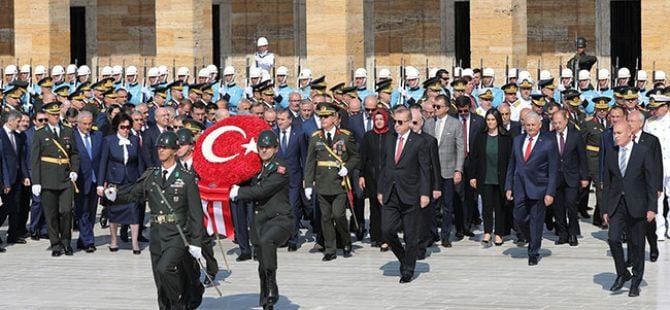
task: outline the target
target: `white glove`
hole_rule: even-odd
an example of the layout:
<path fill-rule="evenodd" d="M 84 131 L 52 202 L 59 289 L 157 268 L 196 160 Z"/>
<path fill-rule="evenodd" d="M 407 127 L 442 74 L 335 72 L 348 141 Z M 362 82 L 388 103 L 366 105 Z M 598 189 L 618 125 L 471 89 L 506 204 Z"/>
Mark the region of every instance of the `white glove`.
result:
<path fill-rule="evenodd" d="M 339 171 L 338 174 L 340 177 L 344 177 L 347 176 L 348 172 L 347 168 L 344 166 L 342 166 Z"/>
<path fill-rule="evenodd" d="M 72 182 L 76 182 L 78 176 L 76 172 L 70 172 L 70 175 L 69 176 L 72 181 Z"/>
<path fill-rule="evenodd" d="M 41 185 L 39 184 L 35 184 L 33 185 L 32 186 L 32 192 L 34 196 L 38 196 L 39 197 L 41 193 Z"/>
<path fill-rule="evenodd" d="M 240 187 L 237 185 L 233 185 L 231 188 L 230 193 L 229 191 L 229 196 L 231 200 L 236 200 L 237 196 L 238 196 L 238 192 Z"/>
<path fill-rule="evenodd" d="M 193 258 L 198 259 L 202 258 L 202 252 L 200 247 L 189 245 L 189 249 L 188 250 L 190 254 Z"/>
<path fill-rule="evenodd" d="M 108 187 L 110 188 L 108 188 L 104 190 L 104 194 L 107 199 L 111 201 L 115 201 L 117 197 L 117 192 L 116 188 Z"/>
<path fill-rule="evenodd" d="M 305 195 L 308 200 L 311 200 L 312 196 L 312 189 L 310 186 L 309 188 L 305 188 L 304 191 Z"/>

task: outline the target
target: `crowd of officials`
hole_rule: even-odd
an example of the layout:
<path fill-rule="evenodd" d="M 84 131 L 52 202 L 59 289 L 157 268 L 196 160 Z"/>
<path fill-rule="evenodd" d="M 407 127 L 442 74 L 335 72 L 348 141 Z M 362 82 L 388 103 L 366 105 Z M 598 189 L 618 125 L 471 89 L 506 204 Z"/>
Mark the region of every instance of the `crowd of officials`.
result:
<path fill-rule="evenodd" d="M 192 154 L 198 134 L 222 119 L 237 115 L 253 115 L 266 121 L 276 136 L 266 136 L 266 146 L 277 150 L 262 160 L 274 170 L 262 170 L 257 179 L 234 190 L 232 206 L 240 262 L 262 255 L 274 261 L 262 277 L 274 277 L 277 257 L 258 249 L 258 235 L 249 229 L 255 209 L 274 200 L 256 198 L 249 189 L 273 172 L 288 176 L 283 194 L 290 208 L 290 228 L 280 244 L 295 252 L 304 242 L 302 227 L 315 237 L 314 250 L 323 252 L 323 261 L 335 260 L 339 248 L 343 257 L 352 257 L 352 238 L 362 242 L 369 233 L 370 245 L 384 251 L 391 250 L 400 261 L 401 283 L 412 282 L 416 260 L 425 259 L 436 242 L 449 249 L 453 242 L 469 237 L 483 224 L 480 241 L 483 247 L 500 246 L 510 240 L 528 248 L 528 265 L 537 265 L 544 230 L 557 234 L 556 245 L 578 246 L 581 235 L 580 217 L 589 218 L 588 196 L 591 189 L 596 195 L 592 224 L 609 230 L 609 239 L 618 275 L 613 291 L 632 278 L 631 296 L 637 296 L 643 273 L 645 240 L 650 244 L 650 262 L 658 260 L 657 241 L 666 239 L 667 222 L 664 213 L 665 189 L 668 183 L 670 119 L 667 115 L 670 96 L 662 80 L 655 80 L 651 90 L 619 73 L 615 88 L 609 89 L 609 71 L 594 91 L 587 70 L 580 70 L 578 83 L 567 73 L 556 86 L 549 72 L 542 71 L 536 82 L 527 71 L 511 71 L 504 86 L 495 87 L 493 69 L 458 69 L 452 82 L 448 69 L 434 69 L 422 84 L 414 67 L 405 68 L 403 87 L 394 87 L 390 74 L 381 71 L 374 89 L 368 90 L 365 69 L 356 70 L 353 85 L 338 84 L 328 89 L 325 76 L 313 79 L 307 68 L 300 72 L 296 89 L 289 88 L 286 67 L 279 67 L 273 80 L 266 69 L 267 41 L 259 41 L 258 66 L 251 69 L 247 88 L 237 87 L 235 68 L 226 67 L 220 80 L 217 68 L 204 68 L 190 82 L 188 69 L 179 71 L 170 83 L 166 68 L 150 68 L 147 86 L 138 84 L 136 67 L 103 68 L 101 78 L 92 82 L 89 67 L 51 68 L 51 75 L 43 68 L 5 68 L 0 137 L 3 188 L 0 224 L 8 223 L 6 243 L 17 244 L 48 237 L 53 256 L 72 255 L 71 228 L 79 230 L 75 248 L 88 253 L 96 252 L 95 222 L 110 228 L 109 251 L 119 251 L 118 233 L 122 242 L 131 242 L 133 254 L 141 254 L 139 242 L 148 242 L 143 231 L 147 221 L 153 225 L 180 222 L 189 227 L 185 241 L 192 256 L 199 258 L 212 250 L 201 228 L 196 229 L 163 203 L 164 197 L 155 196 L 148 180 L 163 186 L 183 187 L 193 176 Z M 152 259 L 161 305 L 184 304 L 164 296 L 178 294 L 180 288 L 164 284 L 178 281 L 156 271 L 169 266 L 155 253 L 152 240 Z M 203 216 L 190 190 L 175 190 L 173 199 L 198 218 Z M 98 209 L 109 188 L 124 188 L 114 206 Z M 263 284 L 261 304 L 272 307 L 272 288 Z M 215 278 L 218 267 L 208 258 L 207 279 Z M 173 262 L 179 255 L 161 253 Z M 627 260 L 621 247 L 628 241 Z"/>

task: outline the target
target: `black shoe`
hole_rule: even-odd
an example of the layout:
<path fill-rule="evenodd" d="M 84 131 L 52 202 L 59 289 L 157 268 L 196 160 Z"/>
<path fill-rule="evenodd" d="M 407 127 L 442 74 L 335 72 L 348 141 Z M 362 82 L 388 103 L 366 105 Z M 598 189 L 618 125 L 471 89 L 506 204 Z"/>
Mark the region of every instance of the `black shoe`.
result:
<path fill-rule="evenodd" d="M 389 248 L 388 244 L 384 243 L 385 244 L 380 245 L 380 252 L 386 252 L 390 249 Z"/>
<path fill-rule="evenodd" d="M 84 248 L 84 251 L 87 253 L 93 253 L 97 250 L 95 246 L 91 245 L 89 246 Z"/>
<path fill-rule="evenodd" d="M 278 290 L 278 286 L 277 286 L 275 277 L 274 272 L 268 272 L 268 275 L 266 276 L 267 286 L 267 303 L 265 304 L 272 305 L 276 304 L 279 298 Z"/>
<path fill-rule="evenodd" d="M 635 284 L 631 285 L 628 295 L 630 297 L 638 297 L 640 293 L 639 286 Z"/>
<path fill-rule="evenodd" d="M 104 216 L 101 216 L 99 220 L 99 222 L 102 228 L 104 229 L 109 227 L 108 222 L 108 218 Z M 104 212 L 104 209 L 103 210 Z"/>
<path fill-rule="evenodd" d="M 66 246 L 64 252 L 65 255 L 68 256 L 73 256 L 73 254 L 74 252 L 72 247 L 70 246 Z"/>
<path fill-rule="evenodd" d="M 521 239 L 517 239 L 516 243 L 517 247 L 523 247 L 527 245 L 528 244 L 528 240 L 527 240 L 523 238 L 519 238 Z"/>
<path fill-rule="evenodd" d="M 248 253 L 243 253 L 245 254 L 240 254 L 236 259 L 237 262 L 240 262 L 250 260 L 252 257 L 252 255 Z"/>
<path fill-rule="evenodd" d="M 269 305 L 269 304 L 267 305 L 263 305 L 263 310 L 274 310 L 274 306 L 273 305 Z"/>
<path fill-rule="evenodd" d="M 41 240 L 40 239 L 40 237 L 39 233 L 35 233 L 37 232 L 33 233 L 30 236 L 31 239 L 37 241 Z"/>
<path fill-rule="evenodd" d="M 127 242 L 129 241 L 128 236 L 128 231 L 126 226 L 124 225 L 121 226 L 120 234 L 120 238 L 122 241 L 123 242 Z"/>
<path fill-rule="evenodd" d="M 550 221 L 545 223 L 547 230 L 552 231 L 553 231 L 555 225 L 553 221 Z"/>
<path fill-rule="evenodd" d="M 621 289 L 627 281 L 629 281 L 632 277 L 632 275 L 630 273 L 626 272 L 627 273 L 621 276 L 618 276 L 613 284 L 610 288 L 610 291 L 616 291 Z"/>
<path fill-rule="evenodd" d="M 371 247 L 380 247 L 380 243 L 376 241 L 372 241 L 371 243 Z"/>
<path fill-rule="evenodd" d="M 658 249 L 655 249 L 650 251 L 650 261 L 652 262 L 656 262 L 659 256 L 659 252 Z"/>
<path fill-rule="evenodd" d="M 355 234 L 357 241 L 361 241 L 363 240 L 365 235 L 365 231 L 364 230 L 360 230 L 355 233 Z"/>
<path fill-rule="evenodd" d="M 442 241 L 441 245 L 446 248 L 451 248 L 452 246 L 451 242 L 449 241 Z"/>
<path fill-rule="evenodd" d="M 463 232 L 463 235 L 469 237 L 474 237 L 474 233 L 468 230 L 467 230 Z"/>
<path fill-rule="evenodd" d="M 0 246 L 0 253 L 5 253 L 6 251 L 6 249 L 5 248 L 1 248 Z"/>
<path fill-rule="evenodd" d="M 146 238 L 142 235 L 139 235 L 138 237 L 138 241 L 141 242 L 145 243 L 150 241 L 150 240 Z"/>
<path fill-rule="evenodd" d="M 297 245 L 293 244 L 289 244 L 288 247 L 288 252 L 293 252 L 297 251 L 298 248 Z"/>
<path fill-rule="evenodd" d="M 352 256 L 351 251 L 352 253 L 352 248 L 351 244 L 350 244 L 343 246 L 343 255 L 346 259 L 347 258 Z"/>
<path fill-rule="evenodd" d="M 51 257 L 59 257 L 63 255 L 63 252 L 60 250 L 54 250 L 51 255 L 53 256 Z"/>
<path fill-rule="evenodd" d="M 426 257 L 426 251 L 424 248 L 422 251 L 421 249 L 417 255 L 417 260 L 424 260 Z"/>
<path fill-rule="evenodd" d="M 589 219 L 590 217 L 589 213 L 588 215 L 588 210 L 586 209 L 581 209 L 580 211 L 579 209 L 579 214 L 585 219 Z"/>
<path fill-rule="evenodd" d="M 117 247 L 113 247 L 109 246 L 109 251 L 112 252 L 118 252 L 119 248 L 117 245 Z"/>
<path fill-rule="evenodd" d="M 456 240 L 459 241 L 463 239 L 464 238 L 464 234 L 461 232 L 457 232 L 455 235 Z"/>
<path fill-rule="evenodd" d="M 528 259 L 528 265 L 530 266 L 534 266 L 538 264 L 538 260 L 537 256 L 530 256 Z"/>
<path fill-rule="evenodd" d="M 569 244 L 569 245 L 575 247 L 573 246 L 578 246 L 578 240 L 576 236 L 571 236 L 568 238 Z"/>
<path fill-rule="evenodd" d="M 19 237 L 20 238 L 11 239 L 7 239 L 7 243 L 10 244 L 25 244 L 28 242 L 24 239 Z"/>
<path fill-rule="evenodd" d="M 252 255 L 252 257 L 254 261 L 258 261 L 258 252 L 256 251 L 254 251 Z"/>
<path fill-rule="evenodd" d="M 555 240 L 555 245 L 560 245 L 569 243 L 568 242 L 568 238 L 560 237 L 559 238 L 556 242 Z"/>
<path fill-rule="evenodd" d="M 404 283 L 410 283 L 412 281 L 412 277 L 413 278 L 411 274 L 404 274 L 406 275 L 402 275 L 399 281 L 399 283 L 403 284 Z"/>
<path fill-rule="evenodd" d="M 322 259 L 322 261 L 331 261 L 337 258 L 336 254 L 325 254 Z"/>
<path fill-rule="evenodd" d="M 141 250 L 133 250 L 133 254 L 136 255 L 140 255 L 141 254 Z"/>
<path fill-rule="evenodd" d="M 472 224 L 476 225 L 480 225 L 482 223 L 482 219 L 478 217 L 477 217 L 472 220 Z"/>

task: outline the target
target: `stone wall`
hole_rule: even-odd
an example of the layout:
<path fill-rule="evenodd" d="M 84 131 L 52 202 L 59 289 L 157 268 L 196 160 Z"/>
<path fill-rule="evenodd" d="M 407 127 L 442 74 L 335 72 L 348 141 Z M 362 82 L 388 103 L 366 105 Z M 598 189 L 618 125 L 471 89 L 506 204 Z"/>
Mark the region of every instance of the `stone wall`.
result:
<path fill-rule="evenodd" d="M 665 20 L 670 12 L 670 2 L 666 0 L 646 0 L 641 2 L 641 32 L 642 58 L 646 69 L 650 75 L 653 62 L 656 61 L 656 70 L 663 70 L 667 73 L 670 72 L 670 56 L 667 50 L 668 34 Z"/>
<path fill-rule="evenodd" d="M 0 55 L 14 55 L 14 16 L 13 12 L 14 0 L 0 0 Z"/>
<path fill-rule="evenodd" d="M 122 63 L 124 59 L 128 64 L 132 63 L 136 64 L 144 57 L 156 57 L 156 34 L 155 30 L 156 18 L 156 4 L 154 0 L 97 0 L 96 44 L 97 54 L 101 59 L 101 63 L 106 65 L 110 58 L 113 63 Z"/>

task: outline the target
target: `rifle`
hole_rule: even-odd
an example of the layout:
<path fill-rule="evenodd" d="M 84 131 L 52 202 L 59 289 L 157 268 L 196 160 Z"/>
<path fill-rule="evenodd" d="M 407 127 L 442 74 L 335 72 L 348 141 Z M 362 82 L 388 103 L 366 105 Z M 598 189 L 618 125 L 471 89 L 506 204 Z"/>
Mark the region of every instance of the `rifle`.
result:
<path fill-rule="evenodd" d="M 508 84 L 509 82 L 509 56 L 506 56 L 505 67 L 505 84 Z"/>
<path fill-rule="evenodd" d="M 298 70 L 298 74 L 296 76 L 296 88 L 300 89 L 300 85 L 299 81 L 300 75 L 299 77 L 301 70 L 301 59 L 299 55 L 297 58 L 298 59 L 297 64 L 298 64 L 297 68 Z"/>
<path fill-rule="evenodd" d="M 429 79 L 430 78 L 429 73 L 430 70 L 429 69 L 428 59 L 426 56 L 425 63 L 425 67 L 426 79 Z"/>
<path fill-rule="evenodd" d="M 560 56 L 559 59 L 558 73 L 559 79 L 560 84 L 562 85 L 562 56 Z"/>
<path fill-rule="evenodd" d="M 29 86 L 32 91 L 33 82 L 32 73 L 33 72 L 32 69 L 33 64 L 32 63 L 32 58 L 30 58 L 29 67 Z"/>
<path fill-rule="evenodd" d="M 95 68 L 96 76 L 96 83 L 99 82 L 100 78 L 99 63 L 100 58 L 98 57 L 96 57 L 96 64 Z"/>
<path fill-rule="evenodd" d="M 619 68 L 619 58 L 617 55 L 615 62 L 615 68 L 614 72 L 616 72 L 616 77 L 615 81 L 617 85 L 618 83 L 618 81 L 617 81 L 619 78 L 618 74 Z"/>
<path fill-rule="evenodd" d="M 537 90 L 540 91 L 541 91 L 540 83 L 539 82 L 541 78 L 541 65 L 542 67 L 541 59 L 538 59 L 537 74 Z"/>
<path fill-rule="evenodd" d="M 176 81 L 177 77 L 176 72 L 176 61 L 174 57 L 173 59 L 173 64 L 172 68 L 173 78 L 173 82 Z M 167 79 L 166 80 L 167 82 Z"/>
<path fill-rule="evenodd" d="M 455 66 L 456 68 L 455 58 L 452 58 L 452 64 L 451 68 L 452 78 L 453 76 L 455 80 Z"/>
<path fill-rule="evenodd" d="M 350 57 L 349 59 L 350 77 L 350 85 L 354 85 L 354 67 L 353 58 Z"/>
<path fill-rule="evenodd" d="M 246 76 L 245 89 L 247 88 L 250 82 L 250 76 L 249 78 L 250 72 L 249 57 L 245 58 L 246 64 Z"/>
<path fill-rule="evenodd" d="M 146 79 L 147 73 L 146 60 L 146 56 L 143 61 L 143 81 L 142 79 L 141 103 L 144 103 L 145 101 L 145 97 Z"/>
<path fill-rule="evenodd" d="M 198 58 L 194 57 L 193 62 L 193 72 L 192 76 L 193 78 L 193 83 L 196 84 L 197 84 L 197 79 L 199 76 L 198 72 L 197 71 L 197 65 L 196 63 L 197 59 Z M 185 81 L 186 84 L 189 81 Z"/>
<path fill-rule="evenodd" d="M 599 62 L 600 61 L 596 60 L 596 91 L 599 92 L 600 92 L 600 85 L 599 80 L 600 82 L 599 75 L 599 70 L 600 72 L 599 66 Z"/>
<path fill-rule="evenodd" d="M 112 67 L 111 66 L 112 64 L 111 63 L 111 56 L 109 56 L 108 59 L 108 66 Z"/>
<path fill-rule="evenodd" d="M 481 91 L 482 86 L 483 74 L 483 58 L 480 58 L 480 75 L 479 88 Z"/>
<path fill-rule="evenodd" d="M 0 89 L 4 89 L 4 84 L 5 80 L 4 73 L 4 60 L 0 60 Z"/>
<path fill-rule="evenodd" d="M 401 58 L 400 66 L 399 71 L 399 93 L 398 100 L 395 106 L 404 105 L 404 98 L 405 80 L 405 76 L 404 67 L 405 63 L 404 62 L 404 58 Z"/>
<path fill-rule="evenodd" d="M 575 59 L 575 61 L 573 61 L 573 88 L 577 90 L 578 90 L 578 73 L 577 69 L 579 68 L 578 65 L 578 60 Z"/>
<path fill-rule="evenodd" d="M 374 82 L 376 85 L 377 79 L 377 72 L 376 59 L 374 59 L 373 62 L 373 76 Z"/>
<path fill-rule="evenodd" d="M 122 72 L 121 81 L 121 85 L 124 85 L 126 76 L 125 75 L 126 65 L 125 67 L 126 62 L 124 57 L 122 60 L 122 66 L 121 70 Z"/>
<path fill-rule="evenodd" d="M 636 58 L 635 70 L 634 81 L 634 86 L 637 87 L 638 78 L 639 64 L 639 58 Z"/>
<path fill-rule="evenodd" d="M 654 87 L 654 82 L 655 76 L 656 68 L 655 64 L 656 62 L 655 59 L 652 63 L 652 90 Z"/>

